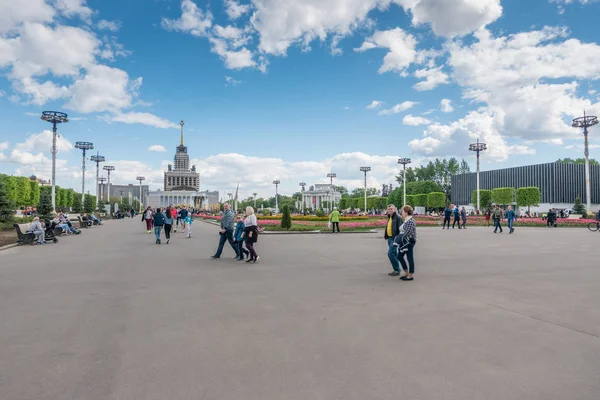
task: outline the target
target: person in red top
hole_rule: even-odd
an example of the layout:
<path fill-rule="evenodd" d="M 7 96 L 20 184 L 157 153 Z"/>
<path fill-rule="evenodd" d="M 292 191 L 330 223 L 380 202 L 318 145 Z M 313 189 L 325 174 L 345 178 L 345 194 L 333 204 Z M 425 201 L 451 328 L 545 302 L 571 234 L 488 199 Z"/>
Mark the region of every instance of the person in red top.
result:
<path fill-rule="evenodd" d="M 178 219 L 178 211 L 171 203 L 170 208 L 170 210 L 172 218 L 173 218 L 178 222 L 180 222 L 176 219 Z M 178 225 L 178 224 L 174 227 L 173 232 L 177 232 L 176 228 Z"/>

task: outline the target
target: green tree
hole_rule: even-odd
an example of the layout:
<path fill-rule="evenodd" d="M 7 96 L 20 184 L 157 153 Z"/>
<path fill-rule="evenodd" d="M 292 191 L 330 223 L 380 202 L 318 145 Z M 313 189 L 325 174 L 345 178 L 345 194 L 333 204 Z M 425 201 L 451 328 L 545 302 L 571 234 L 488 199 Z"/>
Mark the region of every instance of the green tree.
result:
<path fill-rule="evenodd" d="M 415 195 L 408 195 L 407 193 L 406 200 L 406 204 L 409 205 L 414 208 L 415 206 Z"/>
<path fill-rule="evenodd" d="M 37 207 L 37 212 L 41 220 L 51 219 L 51 214 L 53 210 L 52 207 L 52 200 L 50 191 L 45 190 L 40 193 L 40 201 Z"/>
<path fill-rule="evenodd" d="M 16 181 L 17 192 L 17 196 L 16 203 L 17 207 L 29 206 L 33 204 L 28 203 L 31 199 L 31 190 L 30 179 L 26 177 L 13 177 Z"/>
<path fill-rule="evenodd" d="M 30 188 L 30 196 L 28 204 L 31 205 L 36 205 L 39 203 L 40 199 L 40 187 L 38 182 L 34 180 L 30 180 L 29 182 Z"/>
<path fill-rule="evenodd" d="M 508 205 L 514 203 L 515 189 L 511 187 L 506 187 L 504 188 L 497 188 L 492 190 L 492 202 L 499 205 Z"/>
<path fill-rule="evenodd" d="M 286 229 L 290 229 L 292 225 L 291 217 L 290 213 L 290 209 L 288 205 L 284 205 L 283 210 L 281 222 L 281 228 Z"/>
<path fill-rule="evenodd" d="M 531 206 L 537 206 L 541 201 L 541 193 L 539 187 L 525 187 L 523 188 L 518 188 L 516 192 L 516 202 L 519 207 L 528 207 L 528 212 Z"/>
<path fill-rule="evenodd" d="M 95 197 L 89 194 L 85 194 L 84 199 L 84 203 L 83 207 L 85 213 L 93 213 L 95 208 Z"/>
<path fill-rule="evenodd" d="M 492 191 L 490 190 L 486 190 L 480 189 L 480 206 L 483 210 L 484 209 L 488 207 L 491 207 L 492 201 Z M 472 191 L 472 202 L 476 207 L 477 205 L 477 190 Z"/>
<path fill-rule="evenodd" d="M 436 209 L 443 208 L 445 207 L 446 199 L 446 194 L 442 192 L 432 192 L 434 193 L 429 193 L 427 196 L 427 207 Z"/>
<path fill-rule="evenodd" d="M 565 158 L 563 159 L 559 159 L 558 158 L 557 163 L 566 164 L 585 164 L 585 158 L 579 158 L 575 159 L 569 158 Z M 590 159 L 590 165 L 598 165 L 600 164 L 597 160 L 593 159 Z"/>
<path fill-rule="evenodd" d="M 580 215 L 584 215 L 586 214 L 586 210 L 581 200 L 581 196 L 579 195 L 578 195 L 573 206 L 573 213 L 576 214 Z"/>
<path fill-rule="evenodd" d="M 81 196 L 80 194 L 75 192 L 73 200 L 72 208 L 73 212 L 78 213 L 82 213 L 82 207 Z"/>
<path fill-rule="evenodd" d="M 414 195 L 414 205 L 417 207 L 426 207 L 428 206 L 427 201 L 428 201 L 427 198 L 428 194 L 416 194 L 418 195 Z"/>
<path fill-rule="evenodd" d="M 18 198 L 18 193 L 17 186 L 16 177 L 7 175 L 0 175 L 0 179 L 4 184 L 6 193 L 10 202 L 15 206 L 17 206 Z"/>
<path fill-rule="evenodd" d="M 12 219 L 14 206 L 14 202 L 9 199 L 8 192 L 6 189 L 5 182 L 4 180 L 0 179 L 0 222 L 7 222 Z"/>
<path fill-rule="evenodd" d="M 341 198 L 338 205 L 340 210 L 344 210 L 348 208 L 348 199 L 346 198 Z"/>

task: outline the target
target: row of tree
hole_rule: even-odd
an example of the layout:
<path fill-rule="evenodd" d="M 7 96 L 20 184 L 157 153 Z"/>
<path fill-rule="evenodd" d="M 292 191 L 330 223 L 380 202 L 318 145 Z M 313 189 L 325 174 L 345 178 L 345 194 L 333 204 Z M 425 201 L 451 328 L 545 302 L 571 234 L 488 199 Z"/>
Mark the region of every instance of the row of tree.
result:
<path fill-rule="evenodd" d="M 520 207 L 526 207 L 537 206 L 541 201 L 541 193 L 539 187 L 526 187 L 520 188 L 507 187 L 503 188 L 498 188 L 491 190 L 480 190 L 479 192 L 481 209 L 490 208 L 493 204 L 504 205 L 502 206 L 515 204 Z M 472 191 L 472 202 L 475 206 L 477 203 L 477 190 Z"/>

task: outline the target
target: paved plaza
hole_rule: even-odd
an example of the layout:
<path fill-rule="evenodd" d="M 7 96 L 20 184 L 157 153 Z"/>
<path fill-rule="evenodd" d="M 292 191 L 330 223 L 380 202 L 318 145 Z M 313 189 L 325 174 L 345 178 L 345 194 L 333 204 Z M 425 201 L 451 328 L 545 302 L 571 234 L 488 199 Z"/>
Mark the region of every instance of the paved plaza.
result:
<path fill-rule="evenodd" d="M 600 234 L 583 229 L 520 229 L 513 235 L 496 235 L 483 228 L 449 231 L 421 227 L 416 252 L 416 280 L 408 283 L 391 277 L 384 239 L 374 234 L 330 235 L 261 235 L 257 248 L 261 258 L 257 265 L 234 262 L 229 246 L 220 260 L 210 260 L 218 241 L 217 227 L 196 221 L 192 239 L 185 239 L 177 232 L 170 245 L 155 245 L 153 236 L 145 234 L 139 218 L 133 220 L 113 221 L 52 245 L 15 248 L 0 252 L 0 399 L 15 400 L 232 400 L 332 400 L 337 399 L 484 400 L 598 400 L 600 391 Z"/>

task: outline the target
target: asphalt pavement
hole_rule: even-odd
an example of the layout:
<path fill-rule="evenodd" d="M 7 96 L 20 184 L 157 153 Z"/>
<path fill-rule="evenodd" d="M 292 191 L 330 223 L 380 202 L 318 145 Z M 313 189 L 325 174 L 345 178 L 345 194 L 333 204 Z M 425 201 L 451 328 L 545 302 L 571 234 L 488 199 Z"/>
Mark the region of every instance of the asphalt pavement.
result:
<path fill-rule="evenodd" d="M 154 236 L 145 234 L 143 224 L 138 220 L 111 221 L 53 245 L 19 247 L 0 252 L 0 400 L 175 400 L 184 399 L 305 400 L 318 399 L 503 400 L 597 400 L 600 396 L 600 315 L 600 234 L 581 229 L 551 229 L 521 228 L 513 235 L 492 233 L 488 228 L 444 231 L 438 228 L 419 228 L 415 281 L 406 283 L 391 277 L 384 239 L 374 234 L 334 235 L 261 235 L 256 246 L 261 259 L 253 265 L 234 261 L 232 249 L 227 246 L 220 260 L 210 260 L 218 242 L 217 227 L 195 221 L 191 240 L 176 232 L 171 244 L 154 245 Z"/>

